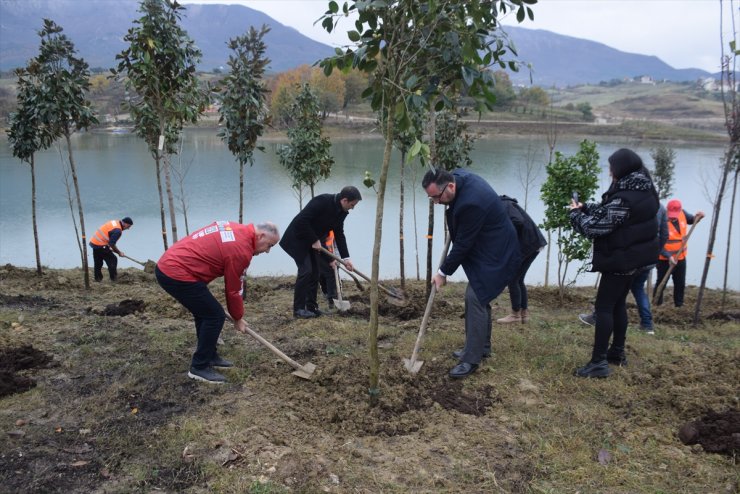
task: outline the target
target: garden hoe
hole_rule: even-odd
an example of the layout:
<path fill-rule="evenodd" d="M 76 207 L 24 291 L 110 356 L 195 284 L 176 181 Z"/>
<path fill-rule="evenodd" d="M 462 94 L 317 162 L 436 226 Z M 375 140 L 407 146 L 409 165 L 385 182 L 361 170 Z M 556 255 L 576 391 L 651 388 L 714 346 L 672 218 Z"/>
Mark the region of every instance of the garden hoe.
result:
<path fill-rule="evenodd" d="M 303 365 L 300 364 L 289 357 L 276 347 L 256 332 L 247 326 L 246 327 L 247 333 L 256 339 L 261 344 L 285 362 L 295 369 L 292 374 L 298 377 L 308 380 L 312 379 L 312 375 L 316 368 L 316 366 L 310 362 Z M 228 319 L 233 322 L 233 319 L 227 314 Z"/>
<path fill-rule="evenodd" d="M 394 305 L 403 306 L 407 305 L 408 301 L 404 295 L 404 294 L 395 289 L 386 287 L 379 283 L 378 284 L 379 288 L 383 290 L 388 296 L 388 301 Z M 345 265 L 344 261 L 339 257 L 321 246 L 320 251 L 343 265 Z M 369 277 L 356 269 L 352 271 L 370 283 L 371 280 Z"/>
<path fill-rule="evenodd" d="M 344 312 L 350 309 L 350 301 L 343 300 L 342 293 L 342 289 L 337 266 L 335 264 L 334 268 L 334 272 L 336 285 L 336 289 L 338 297 L 338 299 L 333 299 L 334 305 L 340 312 Z"/>
<path fill-rule="evenodd" d="M 422 341 L 425 334 L 431 312 L 436 291 L 436 284 L 432 283 L 430 293 L 423 317 L 420 328 L 412 354 L 410 359 L 404 359 L 404 365 L 408 371 L 414 374 L 418 373 L 424 362 L 419 360 L 417 360 Z M 448 233 L 439 266 L 441 266 L 447 256 L 451 240 L 450 236 Z"/>

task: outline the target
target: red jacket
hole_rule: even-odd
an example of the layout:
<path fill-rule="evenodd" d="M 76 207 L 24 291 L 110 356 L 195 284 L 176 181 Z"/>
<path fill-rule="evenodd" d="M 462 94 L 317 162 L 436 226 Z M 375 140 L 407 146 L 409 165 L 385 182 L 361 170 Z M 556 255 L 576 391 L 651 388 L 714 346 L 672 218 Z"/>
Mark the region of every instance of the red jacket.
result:
<path fill-rule="evenodd" d="M 241 277 L 250 264 L 255 250 L 255 230 L 253 224 L 244 225 L 225 221 L 218 221 L 193 233 L 172 245 L 157 262 L 158 269 L 172 279 L 185 282 L 199 282 L 209 283 L 215 278 L 223 276 L 225 284 L 225 296 L 229 314 L 237 321 L 245 315 L 241 294 L 242 285 Z"/>

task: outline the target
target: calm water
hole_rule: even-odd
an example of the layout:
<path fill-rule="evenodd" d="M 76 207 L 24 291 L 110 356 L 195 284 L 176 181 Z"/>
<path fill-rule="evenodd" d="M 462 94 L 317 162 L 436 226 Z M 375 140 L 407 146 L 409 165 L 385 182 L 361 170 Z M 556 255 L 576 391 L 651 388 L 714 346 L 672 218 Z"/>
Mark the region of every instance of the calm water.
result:
<path fill-rule="evenodd" d="M 154 164 L 142 141 L 133 135 L 96 133 L 74 136 L 74 146 L 88 236 L 93 234 L 97 226 L 110 219 L 131 216 L 136 224 L 124 234 L 118 246 L 127 254 L 139 260 L 157 260 L 163 251 Z M 185 181 L 190 231 L 216 220 L 238 220 L 238 165 L 213 130 L 190 130 L 185 133 L 185 143 L 181 161 L 188 169 Z M 382 161 L 382 140 L 360 135 L 355 139 L 334 140 L 332 150 L 336 163 L 330 180 L 318 184 L 316 193 L 335 192 L 350 183 L 361 189 L 364 200 L 351 212 L 345 224 L 350 251 L 356 266 L 369 276 L 376 204 L 375 192 L 361 184 L 366 169 L 377 177 Z M 37 154 L 37 205 L 42 264 L 57 268 L 72 268 L 80 265 L 58 149 Z M 0 263 L 35 267 L 30 198 L 30 168 L 11 156 L 6 138 L 0 141 Z M 266 153 L 257 153 L 254 167 L 246 168 L 245 222 L 274 221 L 283 230 L 299 209 L 297 197 L 275 153 L 278 143 L 266 143 Z M 524 200 L 524 187 L 520 175 L 527 160 L 543 164 L 547 160 L 545 138 L 497 138 L 476 141 L 472 170 L 487 178 L 497 192 Z M 712 211 L 704 184 L 715 183 L 723 149 L 719 146 L 674 145 L 677 154 L 674 191 L 688 211 Z M 428 200 L 418 184 L 424 171 L 418 163 L 406 171 L 406 276 L 416 276 L 413 235 L 412 191 L 416 193 L 417 228 L 421 274 L 424 278 Z M 399 178 L 398 155 L 394 155 L 386 198 L 380 276 L 387 278 L 399 276 L 398 218 Z M 292 259 L 279 248 L 255 258 L 249 272 L 254 275 L 293 275 L 296 269 Z M 710 221 L 708 216 L 692 234 L 688 260 L 687 284 L 699 284 Z M 729 199 L 720 222 L 721 235 L 715 243 L 715 259 L 710 270 L 709 287 L 721 287 L 727 238 Z M 599 142 L 602 169 L 606 169 L 606 157 L 618 147 L 632 147 L 652 166 L 648 146 L 617 140 Z M 530 189 L 527 210 L 538 223 L 544 214 L 538 190 L 545 177 L 543 166 Z M 545 261 L 543 252 L 529 270 L 528 284 L 543 284 Z M 442 246 L 442 208 L 437 206 L 433 262 L 437 263 Z M 740 289 L 740 256 L 732 256 L 730 282 L 732 289 Z M 562 140 L 557 149 L 567 155 L 577 152 L 578 140 Z M 740 249 L 740 226 L 736 220 L 732 249 Z M 593 284 L 593 274 L 580 275 L 576 284 Z M 555 283 L 556 257 L 552 252 L 550 283 Z M 185 235 L 183 216 L 178 214 L 178 235 Z M 139 266 L 121 258 L 120 267 Z M 608 185 L 607 173 L 601 175 L 602 190 Z M 464 280 L 461 268 L 453 279 Z"/>

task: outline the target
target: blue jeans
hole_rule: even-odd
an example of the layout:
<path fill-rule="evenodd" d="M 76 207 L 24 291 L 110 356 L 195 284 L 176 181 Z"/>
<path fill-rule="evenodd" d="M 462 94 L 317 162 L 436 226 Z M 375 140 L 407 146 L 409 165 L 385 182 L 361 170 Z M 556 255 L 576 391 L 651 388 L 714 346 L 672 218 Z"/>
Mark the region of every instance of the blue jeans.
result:
<path fill-rule="evenodd" d="M 635 300 L 640 318 L 640 325 L 641 329 L 652 329 L 653 327 L 652 317 L 649 299 L 645 289 L 645 284 L 652 271 L 652 267 L 637 273 L 632 282 L 630 289 L 635 299 Z"/>

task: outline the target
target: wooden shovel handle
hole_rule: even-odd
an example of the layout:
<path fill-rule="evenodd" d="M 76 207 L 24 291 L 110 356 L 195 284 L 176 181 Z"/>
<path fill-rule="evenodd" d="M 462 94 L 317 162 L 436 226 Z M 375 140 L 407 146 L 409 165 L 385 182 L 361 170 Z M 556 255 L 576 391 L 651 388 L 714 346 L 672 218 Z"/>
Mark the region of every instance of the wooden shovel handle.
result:
<path fill-rule="evenodd" d="M 320 251 L 340 263 L 344 266 L 346 266 L 344 260 L 340 257 L 334 254 L 323 247 L 320 247 Z M 395 298 L 402 298 L 399 294 L 392 290 L 379 283 L 378 282 L 378 286 L 389 295 Z M 371 283 L 371 279 L 366 275 L 356 269 L 352 271 L 367 281 Z"/>
<path fill-rule="evenodd" d="M 140 266 L 145 266 L 147 265 L 143 262 L 137 260 L 127 255 L 124 255 L 122 256 L 130 260 L 135 262 L 136 263 L 142 265 Z"/>

